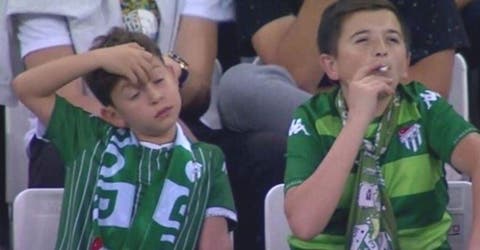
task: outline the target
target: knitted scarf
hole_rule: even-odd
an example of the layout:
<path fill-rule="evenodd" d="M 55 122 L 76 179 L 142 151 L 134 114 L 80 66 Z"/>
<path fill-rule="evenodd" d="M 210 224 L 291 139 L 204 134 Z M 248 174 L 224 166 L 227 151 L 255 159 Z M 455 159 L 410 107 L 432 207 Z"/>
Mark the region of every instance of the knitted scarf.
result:
<path fill-rule="evenodd" d="M 182 131 L 181 127 L 177 124 L 177 135 L 172 147 L 156 150 L 146 150 L 140 146 L 135 137 L 130 131 L 117 130 L 112 136 L 117 143 L 111 144 L 107 148 L 101 163 L 110 167 L 101 166 L 99 174 L 93 205 L 93 229 L 94 235 L 91 249 L 191 249 L 195 248 L 205 213 L 208 178 L 200 178 L 205 172 L 205 168 L 196 161 L 189 142 Z M 122 157 L 124 162 L 109 160 L 111 151 Z M 126 167 L 118 168 L 119 162 Z"/>
<path fill-rule="evenodd" d="M 399 249 L 398 240 L 396 234 L 396 225 L 392 207 L 389 199 L 386 193 L 384 180 L 379 162 L 379 158 L 384 154 L 395 131 L 399 108 L 399 97 L 397 94 L 390 103 L 383 115 L 377 127 L 373 143 L 366 139 L 364 139 L 357 159 L 358 167 L 354 185 L 353 197 L 350 210 L 347 231 L 347 237 L 348 243 L 345 249 L 352 250 L 369 250 L 373 249 L 388 250 Z M 336 106 L 344 125 L 347 118 L 347 112 L 344 98 L 340 89 L 336 98 Z"/>

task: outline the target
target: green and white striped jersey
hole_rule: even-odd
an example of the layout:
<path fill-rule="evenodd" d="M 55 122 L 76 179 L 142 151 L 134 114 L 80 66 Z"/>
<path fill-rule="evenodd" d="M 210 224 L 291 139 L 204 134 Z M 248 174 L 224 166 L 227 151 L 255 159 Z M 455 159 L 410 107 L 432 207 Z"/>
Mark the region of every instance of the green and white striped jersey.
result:
<path fill-rule="evenodd" d="M 100 236 L 105 249 L 195 249 L 204 218 L 208 216 L 223 216 L 233 223 L 237 220 L 230 186 L 222 152 L 218 147 L 204 143 L 189 143 L 179 127 L 175 141 L 170 147 L 153 148 L 138 142 L 131 131 L 114 127 L 57 97 L 54 111 L 46 135 L 57 147 L 66 164 L 66 175 L 64 196 L 56 249 L 90 249 L 93 242 Z M 186 160 L 180 164 L 172 164 L 175 154 L 182 155 Z M 174 149 L 177 144 L 180 145 L 178 150 Z"/>
<path fill-rule="evenodd" d="M 396 131 L 386 151 L 379 160 L 385 180 L 386 190 L 394 211 L 401 249 L 449 249 L 447 235 L 452 219 L 445 208 L 448 202 L 448 193 L 443 162 L 448 162 L 455 147 L 462 137 L 477 130 L 453 110 L 451 106 L 435 92 L 428 90 L 419 83 L 413 82 L 407 85 L 399 85 L 397 91 L 400 95 L 400 108 Z M 329 92 L 317 95 L 299 107 L 295 112 L 289 132 L 287 151 L 287 164 L 285 178 L 285 186 L 286 190 L 300 184 L 311 176 L 328 152 L 342 128 L 342 121 L 334 103 L 338 87 Z M 352 199 L 353 184 L 358 166 L 355 164 L 348 179 L 342 196 L 328 224 L 322 234 L 310 241 L 306 242 L 292 236 L 289 240 L 292 249 L 344 249 L 349 210 Z M 365 137 L 372 140 L 379 118 L 370 124 Z"/>

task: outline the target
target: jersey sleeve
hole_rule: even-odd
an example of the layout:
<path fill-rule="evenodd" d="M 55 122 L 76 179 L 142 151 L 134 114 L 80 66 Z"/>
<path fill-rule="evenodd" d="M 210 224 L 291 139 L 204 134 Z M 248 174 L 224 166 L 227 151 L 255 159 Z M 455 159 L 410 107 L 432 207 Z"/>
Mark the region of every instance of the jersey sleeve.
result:
<path fill-rule="evenodd" d="M 106 132 L 107 124 L 101 120 L 86 112 L 80 108 L 74 106 L 61 97 L 57 95 L 54 109 L 44 137 L 54 143 L 63 159 L 67 163 L 76 158 L 81 151 L 87 147 L 91 146 Z"/>
<path fill-rule="evenodd" d="M 284 180 L 285 186 L 285 190 L 287 190 L 302 183 L 313 173 L 323 158 L 326 154 L 326 152 L 315 129 L 315 122 L 313 118 L 309 117 L 305 108 L 302 106 L 295 111 L 288 134 L 286 160 L 286 170 Z"/>
<path fill-rule="evenodd" d="M 225 217 L 227 219 L 230 229 L 237 222 L 237 218 L 231 187 L 229 181 L 227 170 L 222 151 L 217 147 L 212 147 L 212 176 L 211 180 L 212 180 L 211 188 L 208 203 L 207 201 L 206 217 L 217 216 Z"/>
<path fill-rule="evenodd" d="M 477 130 L 473 125 L 463 119 L 463 117 L 455 111 L 451 105 L 437 93 L 427 89 L 419 84 L 416 86 L 418 95 L 420 108 L 421 112 L 424 113 L 427 138 L 429 147 L 443 161 L 451 163 L 451 156 L 458 143 L 468 134 Z"/>

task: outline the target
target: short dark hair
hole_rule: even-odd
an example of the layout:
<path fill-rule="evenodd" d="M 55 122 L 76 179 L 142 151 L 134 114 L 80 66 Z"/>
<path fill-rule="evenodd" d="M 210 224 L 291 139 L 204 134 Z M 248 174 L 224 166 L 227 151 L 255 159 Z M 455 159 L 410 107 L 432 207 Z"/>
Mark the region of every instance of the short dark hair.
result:
<path fill-rule="evenodd" d="M 389 0 L 340 0 L 326 8 L 322 16 L 317 35 L 317 46 L 321 53 L 336 55 L 338 51 L 338 41 L 345 18 L 356 12 L 363 11 L 388 10 L 393 12 L 400 24 L 404 39 L 407 51 L 409 50 L 410 44 L 410 33 L 403 18 L 400 14 L 395 6 Z"/>
<path fill-rule="evenodd" d="M 163 62 L 161 51 L 155 43 L 150 38 L 143 34 L 138 32 L 131 32 L 119 27 L 114 27 L 105 35 L 96 37 L 90 50 L 92 50 L 114 46 L 133 42 L 138 44 L 146 50 L 159 58 Z M 121 77 L 120 75 L 112 74 L 100 68 L 90 72 L 83 77 L 88 86 L 97 99 L 105 106 L 113 105 L 111 97 L 111 93 L 114 87 L 119 81 Z"/>

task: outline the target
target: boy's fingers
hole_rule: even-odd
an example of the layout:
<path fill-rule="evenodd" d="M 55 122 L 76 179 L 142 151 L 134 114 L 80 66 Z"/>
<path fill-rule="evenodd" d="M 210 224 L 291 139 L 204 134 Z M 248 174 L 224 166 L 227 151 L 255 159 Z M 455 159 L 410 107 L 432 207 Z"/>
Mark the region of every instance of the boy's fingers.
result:
<path fill-rule="evenodd" d="M 127 73 L 126 72 L 125 76 L 129 82 L 135 85 L 137 85 L 138 81 L 138 80 L 134 72 L 132 71 Z"/>
<path fill-rule="evenodd" d="M 384 82 L 380 81 L 379 81 L 373 86 L 378 96 L 391 95 L 395 93 L 395 91 L 392 86 L 389 85 Z"/>
<path fill-rule="evenodd" d="M 145 67 L 139 63 L 135 65 L 133 71 L 134 69 L 135 75 L 136 75 L 139 82 L 140 83 L 144 83 L 148 82 L 149 78 L 149 74 L 147 69 L 143 68 Z"/>
<path fill-rule="evenodd" d="M 153 54 L 147 51 L 142 51 L 142 57 L 147 60 L 151 61 L 153 58 Z"/>

